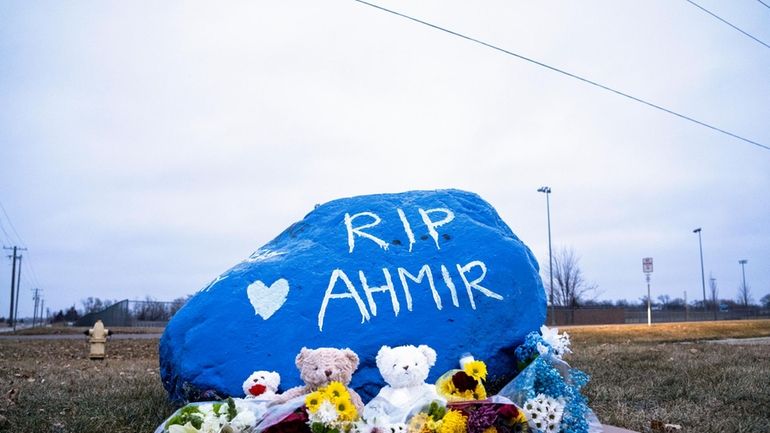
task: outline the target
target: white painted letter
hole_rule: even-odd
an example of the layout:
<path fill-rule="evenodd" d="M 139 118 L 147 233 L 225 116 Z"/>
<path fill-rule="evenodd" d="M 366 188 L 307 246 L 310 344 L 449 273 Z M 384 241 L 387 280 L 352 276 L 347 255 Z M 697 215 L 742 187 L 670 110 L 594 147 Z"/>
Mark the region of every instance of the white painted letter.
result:
<path fill-rule="evenodd" d="M 440 208 L 430 209 L 426 211 L 420 208 L 418 210 L 421 215 L 424 222 L 428 228 L 430 236 L 432 237 L 436 245 L 437 249 L 440 249 L 438 238 L 438 234 L 435 229 L 446 224 L 450 222 L 454 219 L 454 214 L 451 210 L 444 208 Z M 429 215 L 436 212 L 441 212 L 445 214 L 444 219 L 435 222 L 430 219 Z"/>
<path fill-rule="evenodd" d="M 479 284 L 485 277 L 487 270 L 485 264 L 480 261 L 473 261 L 462 267 L 458 264 L 457 265 L 458 271 L 466 287 L 467 292 L 472 308 L 476 308 L 473 294 L 471 288 L 475 289 L 487 296 L 495 299 L 502 300 L 502 296 L 484 287 Z M 481 268 L 482 272 L 480 276 L 470 282 L 468 280 L 465 275 L 470 269 L 477 266 Z"/>
<path fill-rule="evenodd" d="M 347 229 L 347 233 L 349 249 L 349 253 L 353 253 L 355 242 L 354 234 L 363 237 L 367 238 L 375 242 L 379 246 L 385 250 L 388 250 L 388 243 L 377 237 L 362 231 L 364 229 L 373 227 L 379 224 L 381 220 L 379 216 L 371 212 L 361 212 L 351 216 L 347 212 L 344 218 L 344 222 Z M 361 216 L 367 216 L 372 218 L 373 222 L 359 226 L 354 228 L 352 225 L 353 220 Z"/>
<path fill-rule="evenodd" d="M 401 220 L 409 241 L 409 252 L 412 252 L 412 248 L 415 241 L 414 235 L 412 231 L 409 223 L 402 209 L 397 208 L 397 212 Z"/>
<path fill-rule="evenodd" d="M 456 288 L 446 267 L 442 263 L 441 270 L 443 279 L 447 287 L 449 288 L 452 299 L 452 302 L 455 307 L 459 307 L 459 304 L 457 295 Z"/>
<path fill-rule="evenodd" d="M 427 274 L 429 284 L 436 307 L 440 310 L 442 309 L 442 303 L 439 295 L 435 288 L 432 274 L 429 265 L 425 264 L 420 270 L 416 277 L 408 272 L 403 268 L 398 267 L 398 273 L 404 290 L 407 303 L 407 309 L 412 312 L 412 300 L 406 279 L 407 278 L 419 284 Z"/>
<path fill-rule="evenodd" d="M 329 284 L 326 290 L 318 317 L 318 321 L 319 331 L 322 331 L 325 313 L 330 299 L 343 299 L 352 298 L 356 303 L 362 317 L 361 322 L 362 323 L 371 319 L 365 305 L 351 282 L 345 273 L 339 269 L 335 269 L 332 273 L 330 279 Z M 332 294 L 332 292 L 338 279 L 342 279 L 348 289 L 347 293 Z"/>
<path fill-rule="evenodd" d="M 399 315 L 400 307 L 389 270 L 386 268 L 382 269 L 387 284 L 379 287 L 374 287 L 370 288 L 363 271 L 359 271 L 359 276 L 363 289 L 368 301 L 372 316 L 377 316 L 377 307 L 372 295 L 373 293 L 386 292 L 390 292 L 391 300 L 395 316 Z"/>

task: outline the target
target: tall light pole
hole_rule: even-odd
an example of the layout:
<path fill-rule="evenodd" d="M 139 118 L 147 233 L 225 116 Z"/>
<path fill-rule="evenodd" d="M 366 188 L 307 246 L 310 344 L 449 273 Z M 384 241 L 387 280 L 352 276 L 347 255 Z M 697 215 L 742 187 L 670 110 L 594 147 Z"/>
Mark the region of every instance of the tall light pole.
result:
<path fill-rule="evenodd" d="M 550 287 L 549 301 L 551 305 L 551 324 L 552 326 L 556 324 L 555 317 L 554 298 L 553 285 L 553 267 L 552 248 L 551 237 L 550 214 L 550 209 L 549 196 L 551 192 L 551 188 L 547 186 L 543 186 L 536 191 L 546 193 L 547 209 L 548 242 L 549 248 L 549 259 Z"/>
<path fill-rule="evenodd" d="M 705 280 L 705 275 L 703 261 L 702 244 L 701 233 L 702 229 L 700 227 L 693 230 L 693 233 L 697 233 L 699 241 L 700 259 L 702 279 L 703 299 L 703 306 L 705 312 L 707 307 L 706 301 Z"/>

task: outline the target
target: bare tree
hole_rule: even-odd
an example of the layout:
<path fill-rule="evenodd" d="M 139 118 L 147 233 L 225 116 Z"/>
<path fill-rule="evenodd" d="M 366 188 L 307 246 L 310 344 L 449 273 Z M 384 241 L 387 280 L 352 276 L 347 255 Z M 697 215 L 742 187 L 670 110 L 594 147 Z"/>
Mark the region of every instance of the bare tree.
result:
<path fill-rule="evenodd" d="M 565 248 L 563 247 L 556 250 L 553 256 L 553 273 L 554 285 L 553 289 L 555 305 L 571 307 L 574 308 L 580 306 L 582 302 L 596 297 L 597 286 L 586 281 L 579 264 L 579 258 L 572 248 Z M 550 278 L 544 278 L 546 281 L 546 290 L 550 294 Z M 546 268 L 546 275 L 549 275 L 549 270 Z"/>
<path fill-rule="evenodd" d="M 114 301 L 107 299 L 103 300 L 97 297 L 89 297 L 80 301 L 83 306 L 83 314 L 87 314 L 101 311 L 109 307 L 114 304 Z"/>
<path fill-rule="evenodd" d="M 737 300 L 740 305 L 744 307 L 750 306 L 753 302 L 753 300 L 750 289 L 750 286 L 741 281 L 738 287 L 738 293 Z"/>
<path fill-rule="evenodd" d="M 661 302 L 661 307 L 665 309 L 669 306 L 671 299 L 669 295 L 665 294 L 664 295 L 660 295 L 656 298 Z"/>
<path fill-rule="evenodd" d="M 761 305 L 765 308 L 770 308 L 770 294 L 767 294 L 761 298 L 760 301 Z"/>

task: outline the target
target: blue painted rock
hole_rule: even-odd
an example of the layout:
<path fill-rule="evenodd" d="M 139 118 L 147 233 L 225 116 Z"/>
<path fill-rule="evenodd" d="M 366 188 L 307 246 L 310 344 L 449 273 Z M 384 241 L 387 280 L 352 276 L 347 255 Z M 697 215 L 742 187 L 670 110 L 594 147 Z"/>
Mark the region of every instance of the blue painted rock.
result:
<path fill-rule="evenodd" d="M 456 190 L 439 190 L 361 196 L 333 201 L 320 206 L 195 295 L 170 321 L 159 344 L 162 382 L 174 400 L 194 400 L 206 392 L 240 396 L 242 383 L 253 370 L 274 370 L 280 372 L 283 390 L 301 383 L 293 360 L 302 347 L 349 347 L 361 356 L 361 364 L 351 384 L 366 399 L 376 394 L 383 383 L 373 359 L 381 345 L 428 344 L 438 352 L 438 360 L 429 377 L 430 382 L 456 365 L 466 351 L 487 362 L 491 377 L 509 374 L 516 368 L 512 350 L 545 321 L 546 301 L 537 263 L 528 247 L 521 242 L 488 203 L 473 193 Z"/>

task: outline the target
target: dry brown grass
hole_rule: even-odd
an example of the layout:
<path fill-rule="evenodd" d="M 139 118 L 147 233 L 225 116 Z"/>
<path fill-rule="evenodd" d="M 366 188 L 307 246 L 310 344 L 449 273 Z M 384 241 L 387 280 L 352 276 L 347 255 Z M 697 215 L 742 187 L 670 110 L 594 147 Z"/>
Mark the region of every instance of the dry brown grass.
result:
<path fill-rule="evenodd" d="M 572 336 L 574 353 L 566 360 L 593 376 L 586 392 L 593 407 L 603 422 L 647 432 L 652 418 L 682 424 L 687 432 L 770 432 L 770 345 L 756 346 L 745 345 L 731 346 L 701 342 L 681 342 L 730 337 L 770 336 L 770 321 L 729 322 L 656 325 L 649 329 L 645 325 L 566 327 Z M 86 360 L 87 346 L 83 340 L 4 340 L 0 342 L 0 431 L 17 433 L 48 432 L 62 433 L 151 432 L 175 409 L 168 404 L 158 376 L 157 340 L 112 340 L 108 346 L 109 359 L 102 361 Z M 9 399 L 3 396 L 10 390 L 16 390 L 16 397 Z"/>
<path fill-rule="evenodd" d="M 575 326 L 559 327 L 560 331 L 566 331 L 572 337 L 572 341 L 583 346 L 592 344 L 613 343 L 651 343 L 708 340 L 732 338 L 741 338 L 770 336 L 770 320 L 740 320 L 736 321 L 698 322 L 663 323 L 649 325 L 643 324 Z"/>
<path fill-rule="evenodd" d="M 114 340 L 108 343 L 109 360 L 91 361 L 85 358 L 87 351 L 85 340 L 0 340 L 0 417 L 0 431 L 19 433 L 36 432 L 73 433 L 151 432 L 175 409 L 168 403 L 158 375 L 157 340 Z M 16 394 L 9 399 L 8 393 Z"/>
<path fill-rule="evenodd" d="M 90 327 L 77 327 L 55 326 L 49 327 L 41 327 L 20 329 L 14 332 L 10 332 L 1 334 L 0 335 L 67 335 L 82 334 Z M 162 334 L 165 328 L 151 327 L 108 327 L 114 334 Z"/>
<path fill-rule="evenodd" d="M 686 432 L 708 433 L 713 432 L 770 432 L 770 345 L 730 345 L 707 343 L 579 343 L 574 345 L 574 353 L 567 360 L 574 366 L 590 374 L 592 379 L 586 390 L 591 406 L 603 422 L 639 431 L 648 431 L 652 419 L 683 425 Z"/>

